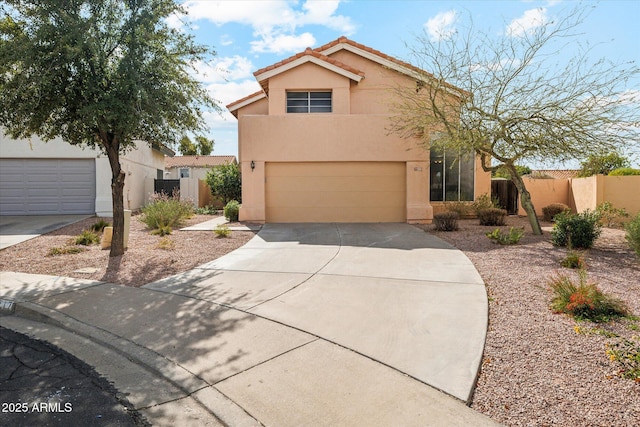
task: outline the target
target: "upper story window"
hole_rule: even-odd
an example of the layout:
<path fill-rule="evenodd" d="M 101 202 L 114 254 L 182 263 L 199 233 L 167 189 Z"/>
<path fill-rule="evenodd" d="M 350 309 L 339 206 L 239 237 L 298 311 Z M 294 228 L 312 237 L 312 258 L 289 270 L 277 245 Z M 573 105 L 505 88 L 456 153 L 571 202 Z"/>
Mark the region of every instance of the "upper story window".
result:
<path fill-rule="evenodd" d="M 332 92 L 328 91 L 293 91 L 291 92 L 287 92 L 287 113 L 332 113 Z"/>

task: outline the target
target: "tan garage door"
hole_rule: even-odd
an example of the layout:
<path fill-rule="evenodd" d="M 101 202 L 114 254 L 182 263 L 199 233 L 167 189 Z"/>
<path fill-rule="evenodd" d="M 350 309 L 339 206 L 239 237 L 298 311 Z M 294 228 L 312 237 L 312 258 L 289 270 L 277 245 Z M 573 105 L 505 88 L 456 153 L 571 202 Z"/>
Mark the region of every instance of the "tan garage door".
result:
<path fill-rule="evenodd" d="M 401 162 L 318 162 L 316 163 L 266 163 L 266 222 L 406 222 L 406 165 Z"/>

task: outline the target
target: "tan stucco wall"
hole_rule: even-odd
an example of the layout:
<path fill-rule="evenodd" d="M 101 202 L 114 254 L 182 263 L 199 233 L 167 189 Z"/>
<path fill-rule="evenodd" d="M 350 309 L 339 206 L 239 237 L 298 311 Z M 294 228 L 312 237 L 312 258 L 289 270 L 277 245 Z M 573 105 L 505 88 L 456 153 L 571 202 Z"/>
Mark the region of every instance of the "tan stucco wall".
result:
<path fill-rule="evenodd" d="M 96 195 L 95 206 L 96 214 L 102 216 L 112 216 L 111 179 L 111 170 L 108 159 L 97 150 L 70 145 L 58 138 L 46 143 L 39 138 L 33 137 L 29 140 L 15 140 L 7 137 L 0 130 L 0 158 L 44 158 L 95 159 L 96 165 Z M 158 169 L 164 170 L 164 155 L 144 143 L 139 142 L 136 149 L 129 152 L 121 157 L 121 168 L 126 174 L 124 192 L 124 208 L 134 210 L 141 208 L 153 191 L 154 180 Z"/>
<path fill-rule="evenodd" d="M 531 195 L 532 202 L 534 206 L 537 215 L 542 216 L 542 209 L 547 206 L 553 203 L 562 203 L 574 208 L 571 199 L 571 189 L 569 179 L 532 179 L 524 177 L 525 186 Z M 527 216 L 521 205 L 520 200 L 518 200 L 518 215 Z"/>
<path fill-rule="evenodd" d="M 542 208 L 552 203 L 564 203 L 577 212 L 582 212 L 588 209 L 593 211 L 600 204 L 606 201 L 610 202 L 615 208 L 623 208 L 632 216 L 640 212 L 640 194 L 637 190 L 640 186 L 640 176 L 610 176 L 597 175 L 585 178 L 561 179 L 526 179 L 525 184 L 531 196 L 538 215 L 542 215 Z M 524 211 L 520 206 L 518 215 L 526 215 Z"/>

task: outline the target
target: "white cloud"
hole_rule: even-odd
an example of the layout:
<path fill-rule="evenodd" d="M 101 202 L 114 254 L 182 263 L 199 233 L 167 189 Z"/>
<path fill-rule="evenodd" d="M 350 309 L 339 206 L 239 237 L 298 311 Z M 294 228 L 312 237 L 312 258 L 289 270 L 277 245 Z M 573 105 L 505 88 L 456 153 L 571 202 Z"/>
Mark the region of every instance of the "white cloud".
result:
<path fill-rule="evenodd" d="M 227 82 L 221 82 L 208 84 L 206 88 L 211 96 L 215 99 L 219 101 L 224 110 L 226 111 L 225 105 L 247 96 L 262 89 L 255 79 L 246 79 L 246 80 Z"/>
<path fill-rule="evenodd" d="M 278 34 L 280 35 L 267 34 L 263 35 L 262 39 L 251 42 L 251 51 L 260 53 L 269 52 L 278 54 L 282 54 L 286 52 L 298 52 L 303 50 L 307 47 L 312 47 L 316 42 L 316 38 L 310 33 L 306 32 L 299 35 L 292 35 Z"/>
<path fill-rule="evenodd" d="M 506 32 L 508 36 L 520 37 L 530 33 L 539 27 L 544 25 L 548 22 L 547 9 L 545 8 L 538 8 L 536 9 L 532 9 L 525 11 L 521 17 L 513 20 L 507 27 Z"/>
<path fill-rule="evenodd" d="M 202 19 L 210 21 L 219 26 L 229 23 L 238 23 L 252 27 L 254 36 L 258 39 L 251 43 L 255 52 L 272 52 L 276 53 L 293 52 L 300 50 L 301 46 L 306 47 L 312 45 L 308 43 L 313 37 L 307 32 L 300 35 L 296 35 L 296 30 L 306 25 L 321 25 L 350 36 L 355 30 L 355 26 L 349 17 L 335 14 L 341 1 L 336 0 L 328 1 L 314 1 L 308 0 L 299 7 L 298 3 L 284 0 L 236 1 L 205 1 L 189 0 L 184 5 L 190 20 L 195 21 Z"/>
<path fill-rule="evenodd" d="M 255 67 L 250 60 L 241 56 L 237 55 L 232 57 L 220 57 L 208 63 L 200 61 L 195 63 L 194 67 L 197 72 L 194 77 L 204 83 L 222 83 L 229 80 L 245 79 L 251 77 Z"/>
<path fill-rule="evenodd" d="M 454 9 L 446 12 L 442 12 L 427 21 L 424 25 L 425 28 L 432 41 L 435 41 L 449 38 L 456 32 L 455 25 L 457 18 L 457 13 Z"/>

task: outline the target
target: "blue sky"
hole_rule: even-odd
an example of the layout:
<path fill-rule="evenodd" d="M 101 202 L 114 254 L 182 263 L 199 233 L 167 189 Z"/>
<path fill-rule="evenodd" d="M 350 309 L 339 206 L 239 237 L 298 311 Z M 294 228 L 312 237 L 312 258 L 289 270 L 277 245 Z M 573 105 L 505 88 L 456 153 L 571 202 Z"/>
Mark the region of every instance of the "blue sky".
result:
<path fill-rule="evenodd" d="M 402 60 L 409 60 L 409 50 L 406 45 L 414 42 L 415 36 L 426 31 L 432 38 L 444 34 L 465 23 L 465 14 L 471 15 L 475 28 L 491 33 L 503 34 L 528 28 L 550 20 L 579 3 L 572 1 L 418 1 L 357 0 L 343 1 L 316 0 L 300 1 L 199 0 L 183 2 L 188 12 L 188 16 L 170 20 L 170 25 L 194 33 L 197 42 L 211 46 L 216 50 L 218 56 L 209 64 L 199 64 L 199 77 L 212 95 L 223 107 L 222 115 L 212 112 L 205 115 L 210 129 L 209 136 L 215 139 L 214 155 L 237 155 L 237 121 L 223 106 L 260 89 L 252 72 L 302 51 L 307 47 L 316 47 L 336 39 L 342 35 Z M 598 46 L 592 51 L 595 58 L 605 57 L 616 62 L 633 61 L 640 62 L 640 0 L 605 0 L 600 2 L 583 2 L 584 7 L 596 7 L 579 28 L 581 42 L 588 42 Z M 634 81 L 629 89 L 640 90 L 640 81 Z M 563 51 L 570 57 L 572 48 L 568 47 Z M 190 28 L 184 25 L 187 20 Z"/>

